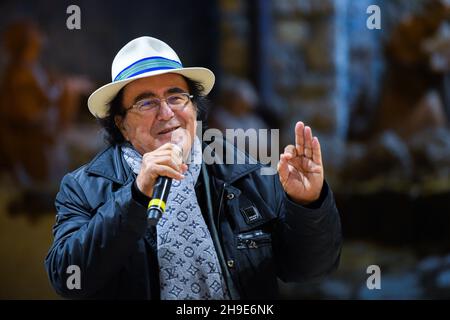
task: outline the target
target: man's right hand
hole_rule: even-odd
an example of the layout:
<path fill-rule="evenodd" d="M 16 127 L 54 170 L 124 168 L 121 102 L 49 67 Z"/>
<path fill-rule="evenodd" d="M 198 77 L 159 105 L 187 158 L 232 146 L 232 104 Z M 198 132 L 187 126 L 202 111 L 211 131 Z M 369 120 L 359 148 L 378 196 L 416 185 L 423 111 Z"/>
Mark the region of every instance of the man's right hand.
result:
<path fill-rule="evenodd" d="M 143 157 L 140 171 L 136 179 L 136 183 L 138 188 L 141 192 L 151 198 L 153 192 L 153 188 L 159 176 L 165 176 L 170 178 L 179 180 L 184 179 L 183 174 L 187 171 L 188 167 L 187 165 L 183 163 L 182 155 L 179 147 L 171 143 L 167 143 L 150 152 L 144 154 Z"/>

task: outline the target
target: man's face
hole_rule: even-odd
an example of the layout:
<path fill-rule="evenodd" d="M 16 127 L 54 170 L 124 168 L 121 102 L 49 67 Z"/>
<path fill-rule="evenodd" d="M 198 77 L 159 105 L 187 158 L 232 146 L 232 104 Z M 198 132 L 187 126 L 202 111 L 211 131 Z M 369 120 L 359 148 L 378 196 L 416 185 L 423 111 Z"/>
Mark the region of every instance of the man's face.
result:
<path fill-rule="evenodd" d="M 183 150 L 189 149 L 192 144 L 196 130 L 196 109 L 190 100 L 184 109 L 180 110 L 171 110 L 165 102 L 162 102 L 158 112 L 140 112 L 135 108 L 130 109 L 123 118 L 119 117 L 116 118 L 116 123 L 124 136 L 136 149 L 141 155 L 154 150 L 166 143 L 172 141 L 172 134 L 179 134 L 181 130 L 185 134 L 189 133 L 189 139 L 183 143 Z M 128 109 L 138 101 L 144 98 L 165 98 L 171 94 L 178 92 L 184 92 L 189 93 L 187 84 L 183 77 L 178 74 L 169 73 L 165 74 L 136 80 L 130 83 L 124 88 L 122 104 L 125 109 Z M 175 129 L 175 131 L 166 132 L 171 129 Z"/>

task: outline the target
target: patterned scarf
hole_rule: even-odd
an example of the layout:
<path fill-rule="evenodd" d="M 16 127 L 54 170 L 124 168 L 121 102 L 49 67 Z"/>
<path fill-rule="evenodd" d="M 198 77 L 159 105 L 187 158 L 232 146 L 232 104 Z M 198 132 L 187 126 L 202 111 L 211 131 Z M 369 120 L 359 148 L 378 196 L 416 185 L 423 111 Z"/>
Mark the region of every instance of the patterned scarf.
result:
<path fill-rule="evenodd" d="M 157 247 L 160 270 L 160 287 L 162 300 L 172 300 L 185 299 L 206 300 L 211 299 L 218 300 L 229 299 L 228 295 L 212 239 L 200 209 L 194 188 L 200 173 L 202 157 L 201 145 L 199 139 L 195 137 L 194 144 L 187 162 L 188 168 L 183 181 L 173 180 L 167 203 L 167 208 L 157 225 Z M 124 158 L 135 174 L 139 173 L 142 160 L 142 156 L 127 142 L 121 148 Z"/>

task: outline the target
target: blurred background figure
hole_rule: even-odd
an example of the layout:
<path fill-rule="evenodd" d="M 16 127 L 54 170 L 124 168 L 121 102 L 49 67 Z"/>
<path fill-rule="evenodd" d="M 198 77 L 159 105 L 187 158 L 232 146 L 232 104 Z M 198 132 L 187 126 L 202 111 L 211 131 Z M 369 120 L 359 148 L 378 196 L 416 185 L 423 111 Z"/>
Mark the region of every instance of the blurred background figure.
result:
<path fill-rule="evenodd" d="M 398 23 L 394 25 L 382 48 L 386 70 L 381 77 L 380 96 L 371 116 L 366 114 L 365 133 L 361 134 L 365 139 L 359 138 L 355 133 L 352 139 L 363 144 L 358 147 L 356 143 L 348 145 L 350 150 L 346 166 L 342 170 L 343 180 L 367 180 L 379 177 L 387 184 L 398 184 L 402 182 L 406 188 L 417 183 L 437 191 L 448 184 L 450 161 L 446 155 L 450 155 L 450 130 L 447 123 L 450 118 L 450 90 L 448 76 L 448 64 L 450 59 L 448 21 L 450 17 L 450 3 L 446 1 L 433 0 L 422 2 L 421 8 L 416 12 L 409 12 L 399 19 Z"/>
<path fill-rule="evenodd" d="M 446 40 L 444 35 L 450 14 L 450 4 L 445 1 L 431 1 L 420 13 L 408 15 L 402 19 L 393 31 L 391 36 L 386 45 L 385 50 L 387 65 L 386 79 L 382 94 L 376 129 L 378 131 L 392 129 L 406 140 L 419 131 L 429 128 L 444 127 L 450 115 L 446 114 L 444 107 L 444 99 L 447 94 L 442 89 L 442 60 L 448 60 L 444 52 L 438 53 L 438 49 Z"/>
<path fill-rule="evenodd" d="M 259 111 L 259 99 L 255 88 L 248 80 L 229 75 L 224 77 L 220 85 L 220 90 L 218 102 L 209 114 L 209 127 L 219 129 L 226 135 L 226 129 L 242 129 L 246 131 L 249 129 L 253 130 L 258 134 L 260 129 L 268 129 L 268 126 L 260 115 Z M 254 143 L 246 143 L 245 147 L 246 151 L 256 159 L 258 158 L 258 144 Z M 266 141 L 271 141 L 266 138 Z"/>
<path fill-rule="evenodd" d="M 210 121 L 210 126 L 217 128 L 223 131 L 228 128 L 241 128 L 245 130 L 252 128 L 257 129 L 263 129 L 267 128 L 267 124 L 265 122 L 258 114 L 258 108 L 259 100 L 257 92 L 251 83 L 247 80 L 232 76 L 227 76 L 222 79 L 220 90 L 218 104 L 214 108 L 209 117 Z"/>
<path fill-rule="evenodd" d="M 0 82 L 0 148 L 1 170 L 12 178 L 14 184 L 24 192 L 21 197 L 11 204 L 10 209 L 13 212 L 24 209 L 35 213 L 40 210 L 50 210 L 55 189 L 63 173 L 67 170 L 69 161 L 63 140 L 64 132 L 70 128 L 76 118 L 80 104 L 80 95 L 88 93 L 91 88 L 91 83 L 87 79 L 79 77 L 68 77 L 50 74 L 38 61 L 44 40 L 44 36 L 37 26 L 31 21 L 24 20 L 13 23 L 7 27 L 3 35 L 4 47 L 8 58 L 6 67 Z"/>

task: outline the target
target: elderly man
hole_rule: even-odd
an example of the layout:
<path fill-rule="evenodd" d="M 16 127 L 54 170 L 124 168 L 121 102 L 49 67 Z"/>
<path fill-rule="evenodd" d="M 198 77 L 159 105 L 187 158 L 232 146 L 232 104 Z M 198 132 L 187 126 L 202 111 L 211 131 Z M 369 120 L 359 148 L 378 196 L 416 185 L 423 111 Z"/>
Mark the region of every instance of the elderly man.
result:
<path fill-rule="evenodd" d="M 219 161 L 208 165 L 202 159 L 202 152 L 209 147 L 196 136 L 197 120 L 204 112 L 204 98 L 214 86 L 214 74 L 206 68 L 184 68 L 175 52 L 165 42 L 149 37 L 140 37 L 130 42 L 119 51 L 112 64 L 112 82 L 94 92 L 88 100 L 89 109 L 100 121 L 108 135 L 110 146 L 86 165 L 65 176 L 56 199 L 57 217 L 54 229 L 54 242 L 46 258 L 46 267 L 51 283 L 60 295 L 71 298 L 170 299 L 230 299 L 277 298 L 277 277 L 285 281 L 300 281 L 325 275 L 337 267 L 341 245 L 341 233 L 339 217 L 330 188 L 325 183 L 319 141 L 301 121 L 295 127 L 295 145 L 286 146 L 278 164 L 278 175 L 261 175 L 261 164 L 225 164 Z M 172 178 L 172 183 L 165 212 L 156 225 L 148 224 L 147 211 L 158 177 Z M 234 148 L 225 143 L 225 149 Z"/>

